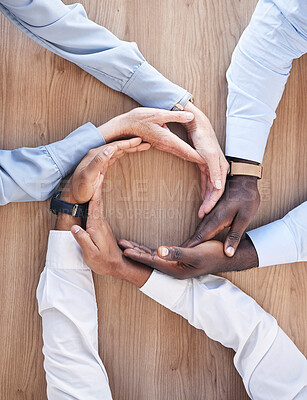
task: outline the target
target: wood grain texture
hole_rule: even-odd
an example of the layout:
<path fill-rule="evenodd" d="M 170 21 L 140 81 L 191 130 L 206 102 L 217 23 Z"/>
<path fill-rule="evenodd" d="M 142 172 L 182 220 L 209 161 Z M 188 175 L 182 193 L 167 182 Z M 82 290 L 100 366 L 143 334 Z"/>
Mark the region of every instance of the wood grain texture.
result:
<path fill-rule="evenodd" d="M 115 400 L 230 400 L 247 398 L 243 385 L 232 364 L 233 352 L 212 341 L 181 318 L 148 299 L 129 284 L 110 278 L 95 278 L 99 308 L 100 351 L 109 375 L 113 395 Z M 171 0 L 83 0 L 84 5 L 91 19 L 105 26 L 122 39 L 136 41 L 147 60 L 168 77 L 194 94 L 198 105 L 210 118 L 222 145 L 225 138 L 226 83 L 225 74 L 233 50 L 253 11 L 257 0 L 187 0 L 183 1 Z M 0 148 L 7 149 L 45 144 L 62 138 L 78 126 L 89 121 L 100 124 L 118 114 L 129 110 L 136 105 L 132 100 L 106 87 L 77 67 L 48 52 L 23 35 L 1 15 L 0 20 L 0 110 Z M 48 230 L 53 227 L 54 219 L 47 211 L 47 203 L 13 204 L 0 208 L 1 233 L 0 248 L 1 261 L 0 274 L 0 400 L 41 400 L 46 398 L 40 321 L 37 311 L 35 291 L 44 263 Z M 194 229 L 197 219 L 196 213 L 199 203 L 198 171 L 195 166 L 151 149 L 147 154 L 137 154 L 121 159 L 108 173 L 105 186 L 105 200 L 108 218 L 117 237 L 126 237 L 152 246 L 181 243 Z M 264 162 L 264 178 L 261 184 L 262 204 L 250 227 L 256 227 L 280 217 L 307 198 L 306 128 L 307 124 L 307 58 L 294 61 L 292 73 L 286 88 L 268 144 Z M 305 263 L 224 275 L 254 298 L 277 319 L 280 325 L 302 351 L 307 354 L 306 329 L 306 307 L 307 278 Z"/>

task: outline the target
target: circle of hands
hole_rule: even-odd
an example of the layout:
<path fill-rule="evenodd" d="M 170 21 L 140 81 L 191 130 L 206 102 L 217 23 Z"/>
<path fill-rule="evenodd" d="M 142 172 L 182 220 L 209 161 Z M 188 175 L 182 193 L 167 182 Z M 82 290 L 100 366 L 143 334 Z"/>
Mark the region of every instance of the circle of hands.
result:
<path fill-rule="evenodd" d="M 220 147 L 213 129 L 207 117 L 193 103 L 188 103 L 185 111 L 170 111 L 145 108 L 137 108 L 127 113 L 114 118 L 98 128 L 109 143 L 100 147 L 90 150 L 80 163 L 62 191 L 61 198 L 66 201 L 80 204 L 89 202 L 86 230 L 75 224 L 71 230 L 82 251 L 85 262 L 96 273 L 118 276 L 119 271 L 132 265 L 141 268 L 145 266 L 156 269 L 180 279 L 195 277 L 206 274 L 222 272 L 236 269 L 239 265 L 240 255 L 247 249 L 249 239 L 240 240 L 248 224 L 259 206 L 259 195 L 256 182 L 252 179 L 250 184 L 242 184 L 239 176 L 227 178 L 228 164 Z M 202 202 L 198 214 L 201 220 L 194 234 L 179 247 L 170 247 L 162 246 L 155 250 L 122 238 L 117 242 L 109 225 L 104 216 L 102 193 L 103 180 L 108 167 L 124 155 L 130 153 L 146 151 L 152 147 L 173 154 L 181 158 L 198 164 L 200 169 Z M 167 126 L 168 122 L 176 122 L 185 126 L 191 146 L 173 133 Z M 226 227 L 231 227 L 224 243 L 212 239 Z"/>

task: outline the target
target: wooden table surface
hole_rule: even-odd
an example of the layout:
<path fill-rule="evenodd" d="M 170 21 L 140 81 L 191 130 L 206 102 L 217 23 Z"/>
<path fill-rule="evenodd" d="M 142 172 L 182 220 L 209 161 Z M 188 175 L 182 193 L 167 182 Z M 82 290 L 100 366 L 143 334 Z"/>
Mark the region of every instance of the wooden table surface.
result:
<path fill-rule="evenodd" d="M 184 320 L 147 298 L 130 284 L 110 278 L 95 277 L 99 314 L 100 352 L 108 372 L 114 399 L 119 400 L 234 400 L 247 398 L 242 382 L 233 365 L 233 352 L 208 339 L 204 333 L 193 328 Z M 222 147 L 225 139 L 225 118 L 227 89 L 225 75 L 233 50 L 253 11 L 257 0 L 103 0 L 82 0 L 90 18 L 105 26 L 122 39 L 136 41 L 147 60 L 165 75 L 194 94 L 198 105 L 210 118 Z M 61 139 L 78 126 L 89 121 L 97 125 L 136 106 L 131 99 L 106 87 L 77 67 L 45 50 L 25 36 L 1 15 L 0 20 L 0 110 L 0 149 L 11 149 L 24 146 L 37 146 Z M 11 204 L 0 208 L 1 233 L 0 258 L 0 400 L 46 399 L 42 352 L 41 323 L 37 310 L 35 292 L 44 263 L 48 232 L 54 225 L 54 220 L 48 211 L 48 202 L 38 203 Z M 107 216 L 117 237 L 127 237 L 154 247 L 160 244 L 179 244 L 193 231 L 197 222 L 197 209 L 199 205 L 199 176 L 196 166 L 155 150 L 146 153 L 128 156 L 122 159 L 107 173 L 105 189 Z M 307 124 L 307 57 L 294 62 L 292 73 L 277 113 L 277 118 L 271 133 L 264 161 L 264 178 L 260 184 L 262 203 L 250 227 L 256 227 L 280 217 L 307 198 L 306 128 Z M 303 352 L 307 352 L 306 329 L 306 276 L 306 262 L 224 275 L 253 297 L 278 320 L 279 324 Z"/>

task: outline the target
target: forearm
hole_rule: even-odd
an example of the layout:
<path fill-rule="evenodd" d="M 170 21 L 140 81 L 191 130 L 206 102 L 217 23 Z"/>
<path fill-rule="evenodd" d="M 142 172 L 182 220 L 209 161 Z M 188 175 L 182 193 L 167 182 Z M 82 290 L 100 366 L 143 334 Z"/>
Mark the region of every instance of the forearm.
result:
<path fill-rule="evenodd" d="M 280 330 L 274 318 L 268 314 L 250 297 L 224 278 L 208 275 L 200 278 L 184 280 L 178 280 L 155 271 L 141 290 L 141 291 L 164 306 L 184 317 L 193 326 L 204 331 L 212 339 L 218 341 L 225 346 L 233 349 L 236 353 L 234 360 L 235 366 L 242 377 L 248 394 L 254 399 L 265 399 L 263 393 L 276 393 L 272 398 L 287 399 L 294 393 L 298 393 L 306 383 L 306 377 L 301 371 L 306 369 L 306 364 L 302 355 L 286 335 L 282 332 L 286 338 L 282 344 L 289 346 L 282 348 L 286 356 L 281 359 L 276 353 L 271 351 L 272 346 L 275 342 Z M 267 371 L 268 363 L 258 364 L 267 358 L 271 367 Z M 275 345 L 273 349 L 282 347 Z"/>
<path fill-rule="evenodd" d="M 236 252 L 233 257 L 227 257 L 223 252 L 222 259 L 218 261 L 218 265 L 213 268 L 209 273 L 214 273 L 234 271 L 240 271 L 257 267 L 259 263 L 258 258 L 257 252 L 252 242 L 248 236 L 241 240 Z"/>
<path fill-rule="evenodd" d="M 249 25 L 243 34 L 234 52 L 227 76 L 229 90 L 227 112 L 226 155 L 255 161 L 261 163 L 271 126 L 275 117 L 275 111 L 283 93 L 285 85 L 289 75 L 293 59 L 299 57 L 307 51 L 307 41 L 303 33 L 303 24 L 296 24 L 286 18 L 291 11 L 294 19 L 304 19 L 304 1 L 298 0 L 291 2 L 279 1 L 279 9 L 273 1 L 266 1 L 260 0 Z"/>
<path fill-rule="evenodd" d="M 91 148 L 103 145 L 105 142 L 97 128 L 91 123 L 87 123 L 74 131 L 63 140 L 48 145 L 35 148 L 22 148 L 14 150 L 0 150 L 0 204 L 4 205 L 10 202 L 20 202 L 36 200 L 41 201 L 45 200 L 52 195 L 62 179 L 71 172 Z"/>
<path fill-rule="evenodd" d="M 39 311 L 42 318 L 44 347 L 43 351 L 45 358 L 44 366 L 46 373 L 48 399 L 55 400 L 71 398 L 95 400 L 101 396 L 106 399 L 111 399 L 111 395 L 106 372 L 98 353 L 98 342 L 97 307 L 91 270 L 84 264 L 81 252 L 70 232 L 60 231 L 51 231 L 49 239 L 45 268 L 41 276 L 37 292 Z M 71 223 L 66 215 L 57 227 L 66 229 Z"/>
<path fill-rule="evenodd" d="M 81 4 L 66 5 L 59 0 L 32 0 L 2 0 L 0 6 L 0 11 L 28 36 L 47 49 L 60 56 L 76 64 L 105 84 L 115 90 L 125 93 L 144 106 L 150 107 L 170 109 L 187 95 L 187 91 L 174 84 L 164 77 L 154 68 L 148 64 L 135 43 L 122 41 L 105 28 L 88 19 L 85 10 Z"/>

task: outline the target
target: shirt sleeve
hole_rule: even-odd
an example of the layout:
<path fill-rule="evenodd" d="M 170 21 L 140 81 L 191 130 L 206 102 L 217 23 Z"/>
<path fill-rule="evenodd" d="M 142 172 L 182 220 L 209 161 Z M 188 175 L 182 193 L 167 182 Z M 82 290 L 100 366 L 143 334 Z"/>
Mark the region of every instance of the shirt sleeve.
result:
<path fill-rule="evenodd" d="M 261 163 L 264 153 L 270 129 L 276 116 L 275 112 L 283 93 L 285 85 L 289 76 L 293 59 L 298 58 L 307 52 L 307 2 L 303 0 L 260 0 L 248 26 L 242 35 L 233 54 L 231 63 L 227 73 L 228 88 L 226 142 L 226 155 L 255 161 Z"/>
<path fill-rule="evenodd" d="M 54 193 L 62 178 L 72 172 L 76 166 L 91 148 L 106 144 L 99 130 L 92 123 L 87 123 L 74 131 L 63 140 L 48 145 L 35 148 L 23 148 L 12 150 L 0 150 L 0 205 L 4 205 L 10 202 L 21 202 L 37 200 L 42 201 L 47 199 Z"/>
<path fill-rule="evenodd" d="M 290 263 L 303 261 L 307 261 L 307 202 L 305 202 L 291 211 L 283 218 L 274 222 L 253 230 L 247 233 L 253 243 L 258 255 L 259 267 L 263 267 L 273 265 Z"/>
<path fill-rule="evenodd" d="M 164 306 L 184 317 L 193 326 L 204 331 L 210 338 L 235 351 L 234 362 L 235 366 L 242 378 L 246 389 L 251 398 L 257 400 L 277 399 L 282 400 L 292 399 L 296 396 L 302 400 L 307 393 L 307 363 L 305 358 L 293 343 L 278 326 L 276 320 L 262 309 L 255 301 L 227 280 L 218 276 L 208 275 L 195 279 L 179 280 L 163 274 L 155 270 L 140 291 L 144 293 Z"/>
<path fill-rule="evenodd" d="M 58 231 L 51 231 L 49 238 L 46 265 L 41 275 L 37 291 L 37 299 L 43 327 L 43 340 L 44 366 L 46 374 L 48 400 L 67 400 L 74 399 L 83 400 L 112 399 L 106 371 L 98 353 L 98 338 L 97 307 L 94 287 L 91 270 L 84 263 L 81 250 L 70 232 Z"/>
<path fill-rule="evenodd" d="M 88 19 L 86 12 L 81 4 L 64 5 L 61 0 L 1 0 L 0 9 L 4 15 L 24 33 L 42 46 L 56 54 L 76 64 L 83 69 L 111 88 L 126 94 L 144 106 L 158 108 L 171 109 L 177 103 L 188 102 L 190 95 L 187 91 L 169 81 L 147 62 L 137 47 L 136 43 L 121 41 L 108 30 Z"/>

